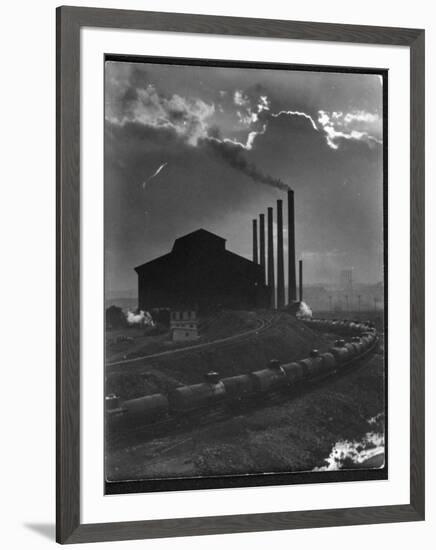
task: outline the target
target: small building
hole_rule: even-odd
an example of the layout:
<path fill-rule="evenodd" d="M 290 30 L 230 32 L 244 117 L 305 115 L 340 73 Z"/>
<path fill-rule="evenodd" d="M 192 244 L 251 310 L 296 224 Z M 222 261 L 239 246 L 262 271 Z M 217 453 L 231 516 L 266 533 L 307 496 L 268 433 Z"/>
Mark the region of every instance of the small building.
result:
<path fill-rule="evenodd" d="M 195 340 L 199 338 L 198 329 L 198 322 L 196 312 L 193 310 L 172 310 L 170 314 L 170 329 L 173 342 L 174 341 L 182 341 Z"/>

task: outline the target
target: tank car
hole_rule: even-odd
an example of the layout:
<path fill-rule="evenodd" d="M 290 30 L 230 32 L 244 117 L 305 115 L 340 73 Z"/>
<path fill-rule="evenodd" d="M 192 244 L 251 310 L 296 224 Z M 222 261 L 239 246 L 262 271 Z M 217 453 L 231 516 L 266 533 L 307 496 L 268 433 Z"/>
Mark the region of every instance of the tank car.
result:
<path fill-rule="evenodd" d="M 319 354 L 318 350 L 312 350 L 309 357 L 299 361 L 299 364 L 303 367 L 304 377 L 307 378 L 311 378 L 320 374 L 321 374 L 323 365 L 323 361 Z"/>
<path fill-rule="evenodd" d="M 171 391 L 168 398 L 169 402 L 170 411 L 175 413 L 186 412 L 212 407 L 220 403 L 225 399 L 226 391 L 224 384 L 219 378 L 218 373 L 207 373 L 205 382 L 187 386 L 178 387 Z"/>
<path fill-rule="evenodd" d="M 251 396 L 255 391 L 254 383 L 253 379 L 250 374 L 244 374 L 231 377 L 223 378 L 222 382 L 224 386 L 226 394 L 226 398 L 231 401 L 239 401 L 247 398 Z"/>
<path fill-rule="evenodd" d="M 123 420 L 129 423 L 147 424 L 147 423 L 155 421 L 164 417 L 168 414 L 169 410 L 168 399 L 162 394 L 154 394 L 125 401 L 122 405 L 123 413 Z"/>
<path fill-rule="evenodd" d="M 344 347 L 344 340 L 337 340 L 334 345 L 334 346 L 329 349 L 329 352 L 334 356 L 338 366 L 341 366 L 348 361 L 350 357 L 350 353 L 348 349 Z"/>
<path fill-rule="evenodd" d="M 357 352 L 355 347 L 353 343 L 349 342 L 344 344 L 344 348 L 348 350 L 349 352 L 349 359 L 352 359 L 357 356 Z"/>
<path fill-rule="evenodd" d="M 281 367 L 284 372 L 287 379 L 287 383 L 291 386 L 299 382 L 303 379 L 304 375 L 304 369 L 302 365 L 296 362 L 285 364 Z"/>
<path fill-rule="evenodd" d="M 253 379 L 254 388 L 257 393 L 263 394 L 280 389 L 283 389 L 287 384 L 287 379 L 278 361 L 276 360 L 271 360 L 268 368 L 261 370 L 252 372 L 251 375 Z"/>
<path fill-rule="evenodd" d="M 335 357 L 332 353 L 328 352 L 321 354 L 320 357 L 322 360 L 322 367 L 324 372 L 329 373 L 333 372 L 336 368 L 337 367 L 337 363 Z"/>

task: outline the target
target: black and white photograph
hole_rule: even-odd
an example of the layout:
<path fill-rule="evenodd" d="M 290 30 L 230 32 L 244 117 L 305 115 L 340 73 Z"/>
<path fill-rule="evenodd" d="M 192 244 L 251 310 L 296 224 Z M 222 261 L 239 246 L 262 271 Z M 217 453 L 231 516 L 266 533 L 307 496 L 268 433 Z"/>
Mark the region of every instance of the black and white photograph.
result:
<path fill-rule="evenodd" d="M 105 61 L 104 180 L 105 324 L 105 494 L 239 486 L 350 481 L 387 478 L 387 199 L 387 74 L 385 70 L 262 64 L 167 58 L 107 56 Z"/>
<path fill-rule="evenodd" d="M 98 545 L 98 549 L 236 550 L 347 550 L 433 548 L 436 535 L 436 477 L 431 466 L 436 445 L 436 400 L 432 394 L 436 351 L 431 338 L 436 329 L 436 258 L 431 242 L 436 240 L 436 194 L 425 174 L 436 171 L 435 110 L 436 72 L 428 61 L 436 39 L 436 22 L 429 3 L 372 2 L 359 9 L 347 0 L 296 2 L 215 2 L 160 0 L 79 0 L 66 4 L 25 0 L 2 5 L 3 77 L 2 237 L 2 436 L 3 547 L 9 550 L 48 550 L 55 545 Z"/>

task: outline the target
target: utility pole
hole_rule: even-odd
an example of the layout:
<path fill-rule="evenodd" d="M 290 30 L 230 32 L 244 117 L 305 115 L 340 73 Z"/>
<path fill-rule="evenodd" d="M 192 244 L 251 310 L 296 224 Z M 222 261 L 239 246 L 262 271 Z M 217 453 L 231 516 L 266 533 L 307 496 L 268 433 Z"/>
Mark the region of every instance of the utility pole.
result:
<path fill-rule="evenodd" d="M 348 295 L 345 295 L 346 305 L 346 311 L 349 311 L 349 299 Z"/>
<path fill-rule="evenodd" d="M 332 306 L 332 297 L 331 295 L 327 298 L 329 298 L 329 311 L 331 312 L 333 311 Z"/>

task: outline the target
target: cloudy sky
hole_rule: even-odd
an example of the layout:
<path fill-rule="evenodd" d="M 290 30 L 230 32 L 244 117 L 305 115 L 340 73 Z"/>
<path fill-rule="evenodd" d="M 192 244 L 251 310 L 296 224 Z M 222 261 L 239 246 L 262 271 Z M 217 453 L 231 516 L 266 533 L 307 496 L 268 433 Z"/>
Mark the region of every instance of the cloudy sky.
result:
<path fill-rule="evenodd" d="M 105 108 L 105 240 L 107 289 L 111 292 L 135 289 L 137 284 L 134 267 L 169 251 L 175 238 L 202 227 L 227 239 L 227 248 L 246 257 L 251 258 L 251 220 L 281 198 L 286 199 L 284 190 L 289 186 L 295 190 L 297 255 L 305 260 L 305 282 L 337 282 L 340 269 L 353 268 L 355 281 L 374 283 L 382 279 L 382 189 L 383 167 L 382 134 L 382 84 L 380 76 L 346 73 L 189 66 L 107 61 L 106 65 Z"/>

